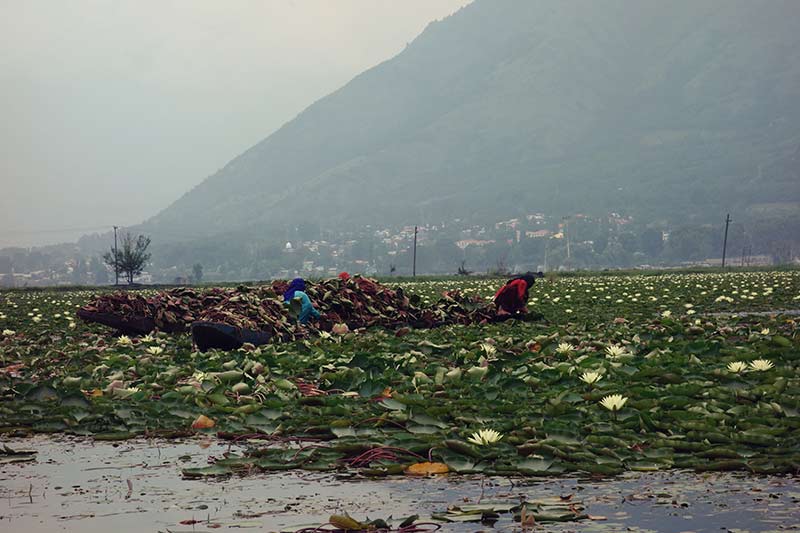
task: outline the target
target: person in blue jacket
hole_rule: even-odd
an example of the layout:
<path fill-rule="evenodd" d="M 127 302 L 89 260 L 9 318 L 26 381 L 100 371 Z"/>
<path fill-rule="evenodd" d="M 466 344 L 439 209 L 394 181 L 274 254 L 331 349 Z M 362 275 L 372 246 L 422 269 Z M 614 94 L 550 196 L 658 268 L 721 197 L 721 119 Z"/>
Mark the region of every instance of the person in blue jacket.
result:
<path fill-rule="evenodd" d="M 292 300 L 296 298 L 300 298 L 301 310 L 298 317 L 298 322 L 302 324 L 307 324 L 311 318 L 316 319 L 320 319 L 320 312 L 313 306 L 309 297 L 305 292 L 305 281 L 301 278 L 294 278 L 291 282 L 288 288 L 283 295 L 285 305 L 289 305 Z"/>

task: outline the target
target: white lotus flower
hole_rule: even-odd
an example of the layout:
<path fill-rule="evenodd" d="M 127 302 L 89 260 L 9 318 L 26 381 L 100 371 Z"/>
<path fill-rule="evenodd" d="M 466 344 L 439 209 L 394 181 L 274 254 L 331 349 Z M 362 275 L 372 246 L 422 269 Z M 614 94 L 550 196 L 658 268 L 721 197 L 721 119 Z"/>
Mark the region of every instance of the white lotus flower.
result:
<path fill-rule="evenodd" d="M 495 347 L 491 344 L 487 343 L 482 343 L 480 346 L 488 356 L 494 355 L 497 351 Z"/>
<path fill-rule="evenodd" d="M 727 371 L 734 373 L 740 373 L 746 370 L 747 364 L 740 361 L 735 361 L 737 362 L 732 362 L 727 365 Z"/>
<path fill-rule="evenodd" d="M 616 344 L 613 344 L 605 348 L 605 352 L 608 358 L 617 358 L 622 356 L 627 355 L 627 351 L 622 347 Z"/>
<path fill-rule="evenodd" d="M 146 350 L 147 353 L 151 355 L 159 355 L 163 353 L 163 348 L 156 346 L 151 346 L 153 347 L 148 347 Z"/>
<path fill-rule="evenodd" d="M 768 335 L 770 334 L 770 330 L 769 328 L 765 328 L 760 331 L 761 335 Z"/>
<path fill-rule="evenodd" d="M 151 335 L 149 334 L 143 337 L 142 337 L 141 341 L 145 343 L 150 343 L 155 341 L 155 338 Z"/>
<path fill-rule="evenodd" d="M 765 371 L 769 370 L 775 366 L 770 360 L 762 359 L 758 359 L 750 362 L 750 368 L 754 371 Z"/>
<path fill-rule="evenodd" d="M 4 337 L 7 337 L 15 335 L 17 333 L 13 330 L 9 329 L 4 329 L 2 333 Z"/>
<path fill-rule="evenodd" d="M 469 442 L 480 446 L 489 445 L 500 441 L 504 436 L 500 433 L 491 429 L 484 429 L 472 434 L 467 440 Z"/>
<path fill-rule="evenodd" d="M 123 335 L 117 339 L 117 344 L 118 344 L 122 346 L 128 346 L 132 344 L 132 341 L 129 336 Z"/>
<path fill-rule="evenodd" d="M 666 310 L 662 312 L 661 315 L 663 318 L 667 318 L 671 317 L 672 313 L 670 310 Z"/>
<path fill-rule="evenodd" d="M 629 398 L 623 396 L 619 394 L 614 394 L 605 397 L 600 400 L 600 404 L 607 409 L 613 412 L 619 411 L 625 404 Z"/>
<path fill-rule="evenodd" d="M 573 346 L 569 343 L 559 343 L 556 349 L 556 353 L 561 354 L 568 354 L 574 350 L 574 346 Z"/>
<path fill-rule="evenodd" d="M 583 373 L 580 377 L 581 381 L 591 385 L 597 382 L 602 379 L 602 375 L 598 372 L 588 371 Z"/>
<path fill-rule="evenodd" d="M 209 379 L 207 373 L 205 372 L 200 371 L 196 371 L 192 376 L 193 380 L 199 383 L 201 383 L 204 381 Z"/>

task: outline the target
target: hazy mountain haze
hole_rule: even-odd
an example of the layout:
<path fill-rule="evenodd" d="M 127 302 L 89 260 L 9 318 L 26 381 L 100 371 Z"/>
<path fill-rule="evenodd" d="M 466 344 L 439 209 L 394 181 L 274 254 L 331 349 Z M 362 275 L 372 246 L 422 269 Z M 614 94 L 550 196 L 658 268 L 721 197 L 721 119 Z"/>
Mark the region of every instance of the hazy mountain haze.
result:
<path fill-rule="evenodd" d="M 106 230 L 111 224 L 132 225 L 154 215 L 242 151 L 265 137 L 314 101 L 335 90 L 362 71 L 397 54 L 433 20 L 449 15 L 469 0 L 286 0 L 219 2 L 214 0 L 121 2 L 84 0 L 69 1 L 33 1 L 0 3 L 0 242 L 0 246 L 32 245 L 73 240 L 89 230 Z"/>

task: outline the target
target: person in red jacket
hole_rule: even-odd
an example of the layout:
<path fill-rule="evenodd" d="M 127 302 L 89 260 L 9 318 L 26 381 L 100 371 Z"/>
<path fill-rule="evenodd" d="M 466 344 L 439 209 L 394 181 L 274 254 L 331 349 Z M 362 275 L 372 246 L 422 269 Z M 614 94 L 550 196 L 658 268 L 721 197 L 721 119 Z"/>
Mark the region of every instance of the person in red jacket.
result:
<path fill-rule="evenodd" d="M 530 289 L 533 285 L 536 277 L 543 277 L 542 272 L 534 273 L 529 272 L 511 279 L 497 291 L 493 299 L 497 312 L 498 316 L 526 314 L 527 310 L 526 306 Z"/>

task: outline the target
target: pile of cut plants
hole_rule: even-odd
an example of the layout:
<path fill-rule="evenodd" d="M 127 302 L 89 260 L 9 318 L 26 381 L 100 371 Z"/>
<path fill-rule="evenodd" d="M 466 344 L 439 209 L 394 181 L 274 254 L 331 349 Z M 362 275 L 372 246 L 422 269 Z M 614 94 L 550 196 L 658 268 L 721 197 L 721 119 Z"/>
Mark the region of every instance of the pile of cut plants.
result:
<path fill-rule="evenodd" d="M 103 439 L 210 434 L 230 442 L 229 452 L 217 456 L 208 467 L 184 470 L 185 477 L 225 476 L 293 469 L 336 472 L 349 476 L 472 474 L 547 476 L 579 473 L 601 475 L 680 468 L 702 471 L 737 470 L 758 473 L 787 473 L 800 471 L 800 347 L 795 310 L 800 300 L 800 273 L 791 271 L 653 276 L 579 276 L 538 282 L 531 293 L 531 307 L 546 314 L 548 323 L 447 323 L 431 329 L 367 323 L 259 347 L 245 345 L 238 351 L 197 353 L 186 333 L 157 333 L 135 338 L 109 336 L 108 328 L 75 320 L 75 311 L 101 296 L 95 291 L 7 291 L 0 293 L 0 432 L 7 434 L 65 433 Z M 442 290 L 458 290 L 465 298 L 488 297 L 503 280 L 465 280 L 461 282 L 428 280 L 403 284 L 402 296 L 417 310 L 440 301 Z M 335 319 L 347 324 L 352 318 L 340 313 Z M 159 294 L 143 292 L 145 300 Z"/>
<path fill-rule="evenodd" d="M 283 305 L 281 296 L 288 287 L 288 282 L 280 280 L 267 285 L 253 287 L 243 286 L 227 289 L 215 288 L 200 290 L 184 287 L 163 291 L 150 295 L 128 291 L 101 294 L 79 309 L 78 316 L 88 322 L 103 322 L 103 318 L 116 322 L 124 329 L 127 324 L 135 324 L 146 333 L 158 330 L 170 333 L 187 331 L 193 322 L 212 322 L 247 330 L 265 332 L 273 341 L 284 342 L 314 334 L 314 328 L 301 327 L 295 321 L 297 308 Z M 307 283 L 306 291 L 322 314 L 318 325 L 321 331 L 330 332 L 335 325 L 357 328 L 378 326 L 386 328 L 419 327 L 431 328 L 447 324 L 470 324 L 490 321 L 495 315 L 492 304 L 478 296 L 466 297 L 457 290 L 444 291 L 434 303 L 419 306 L 420 298 L 413 294 L 407 296 L 402 289 L 392 289 L 369 278 L 356 276 L 346 279 L 333 279 Z"/>

